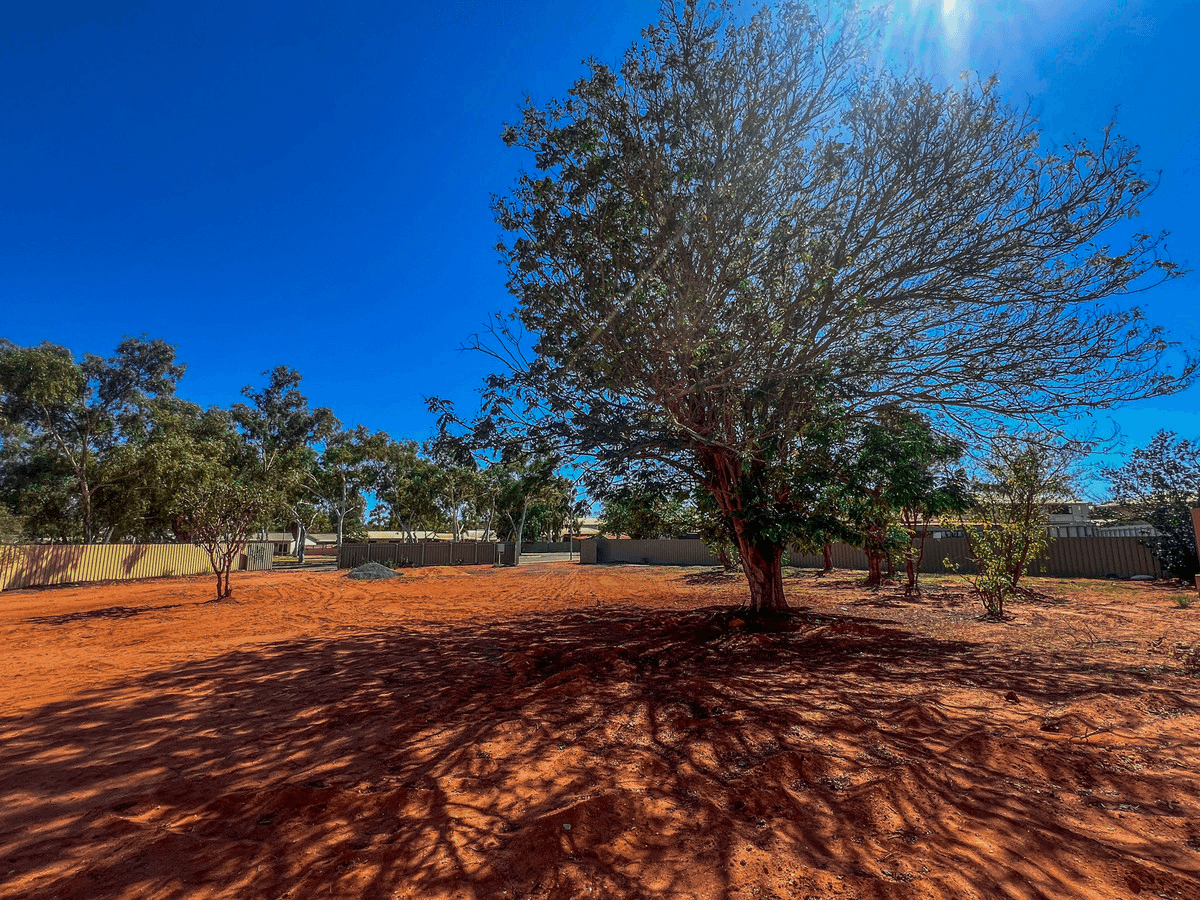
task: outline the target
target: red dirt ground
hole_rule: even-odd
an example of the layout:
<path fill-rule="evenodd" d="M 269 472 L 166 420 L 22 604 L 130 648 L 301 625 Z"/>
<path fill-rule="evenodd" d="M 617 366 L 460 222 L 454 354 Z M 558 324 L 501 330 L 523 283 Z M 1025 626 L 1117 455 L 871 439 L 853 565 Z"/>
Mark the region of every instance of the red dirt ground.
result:
<path fill-rule="evenodd" d="M 427 569 L 387 582 L 353 582 L 338 573 L 236 575 L 232 601 L 210 602 L 207 578 L 5 593 L 0 603 L 0 897 L 9 898 L 728 898 L 1199 898 L 1200 892 L 1200 678 L 1188 675 L 1173 648 L 1200 640 L 1200 605 L 1178 610 L 1169 587 L 1144 584 L 1037 582 L 1045 596 L 1018 604 L 1009 624 L 984 623 L 959 585 L 945 580 L 911 603 L 895 588 L 864 590 L 850 573 L 790 576 L 788 594 L 800 611 L 791 630 L 767 634 L 740 627 L 728 605 L 744 596 L 744 581 L 694 570 L 560 565 L 507 569 Z"/>

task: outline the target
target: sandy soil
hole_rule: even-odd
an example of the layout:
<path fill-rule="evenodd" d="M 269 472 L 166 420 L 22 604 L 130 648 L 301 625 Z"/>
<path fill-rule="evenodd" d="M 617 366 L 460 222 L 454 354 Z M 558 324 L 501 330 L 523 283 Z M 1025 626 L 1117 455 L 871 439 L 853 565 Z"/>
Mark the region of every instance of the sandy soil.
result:
<path fill-rule="evenodd" d="M 1009 624 L 984 623 L 957 583 L 934 584 L 918 604 L 895 589 L 863 590 L 851 574 L 789 577 L 789 596 L 800 611 L 790 631 L 758 634 L 740 625 L 729 605 L 745 595 L 742 581 L 699 571 L 555 565 L 508 569 L 425 569 L 385 582 L 353 582 L 336 573 L 237 575 L 233 600 L 208 603 L 209 580 L 187 579 L 3 594 L 0 603 L 0 897 L 9 898 L 777 898 L 1200 898 L 1200 678 L 1186 674 L 1174 646 L 1200 640 L 1200 605 L 1178 610 L 1169 587 L 1143 584 L 1036 582 L 1045 596 L 1018 604 Z"/>

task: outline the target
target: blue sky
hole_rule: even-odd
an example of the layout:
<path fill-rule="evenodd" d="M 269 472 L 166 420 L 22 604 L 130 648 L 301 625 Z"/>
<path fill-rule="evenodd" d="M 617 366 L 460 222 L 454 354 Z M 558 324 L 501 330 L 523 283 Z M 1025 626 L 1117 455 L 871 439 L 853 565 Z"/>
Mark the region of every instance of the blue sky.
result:
<path fill-rule="evenodd" d="M 527 94 L 540 101 L 563 94 L 591 55 L 612 63 L 658 12 L 653 0 L 412 4 L 388 2 L 47 2 L 3 5 L 0 26 L 0 334 L 23 345 L 50 339 L 77 352 L 109 353 L 123 335 L 146 333 L 172 341 L 189 369 L 180 393 L 199 402 L 227 405 L 264 370 L 281 363 L 299 369 L 312 402 L 332 407 L 343 421 L 422 439 L 431 428 L 421 397 L 437 393 L 469 406 L 488 360 L 457 351 L 491 312 L 512 307 L 494 248 L 499 233 L 489 211 L 489 195 L 506 190 L 522 162 L 498 137 Z M 1168 247 L 1174 261 L 1200 267 L 1200 73 L 1194 48 L 1200 17 L 1196 4 L 1165 0 L 899 0 L 887 44 L 890 57 L 947 80 L 963 70 L 1000 73 L 1002 89 L 1014 103 L 1032 103 L 1050 140 L 1096 135 L 1116 111 L 1120 132 L 1142 147 L 1143 166 L 1162 181 L 1143 209 L 1142 228 L 1172 232 Z M 1159 426 L 1200 438 L 1200 387 L 1174 397 L 1130 406 L 1110 416 L 1131 444 L 1144 443 Z M 1151 319 L 1168 327 L 1174 337 L 1200 350 L 1199 274 L 1138 298 Z"/>

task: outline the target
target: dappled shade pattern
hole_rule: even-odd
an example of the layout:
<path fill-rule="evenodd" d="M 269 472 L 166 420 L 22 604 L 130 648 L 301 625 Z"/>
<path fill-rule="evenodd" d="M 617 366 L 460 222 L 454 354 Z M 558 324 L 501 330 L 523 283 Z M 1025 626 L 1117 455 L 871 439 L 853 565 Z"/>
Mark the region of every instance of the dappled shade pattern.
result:
<path fill-rule="evenodd" d="M 555 568 L 453 573 L 352 585 L 334 575 L 242 576 L 235 603 L 203 603 L 205 583 L 178 589 L 171 605 L 96 593 L 96 615 L 53 616 L 57 591 L 39 595 L 41 614 L 6 618 L 3 632 L 19 655 L 53 643 L 127 655 L 131 674 L 96 676 L 65 670 L 63 690 L 28 700 L 10 678 L 0 728 L 0 896 L 30 898 L 309 897 L 791 897 L 927 898 L 1194 897 L 1200 880 L 1200 778 L 1196 773 L 1198 685 L 1142 646 L 1146 616 L 1170 617 L 1162 597 L 1147 592 L 1116 615 L 1103 635 L 1077 638 L 1082 600 L 1025 604 L 1025 627 L 977 624 L 956 593 L 934 587 L 923 605 L 841 584 L 789 579 L 796 617 L 780 631 L 754 632 L 725 601 L 741 589 L 737 581 L 656 570 Z M 140 642 L 169 616 L 161 652 Z"/>

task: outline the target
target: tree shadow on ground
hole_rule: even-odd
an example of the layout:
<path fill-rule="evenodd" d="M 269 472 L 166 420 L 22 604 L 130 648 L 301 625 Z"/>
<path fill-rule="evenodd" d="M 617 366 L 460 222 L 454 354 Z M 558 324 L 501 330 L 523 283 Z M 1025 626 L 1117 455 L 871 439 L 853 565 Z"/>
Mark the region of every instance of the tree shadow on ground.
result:
<path fill-rule="evenodd" d="M 115 606 L 56 615 L 31 617 L 24 620 L 25 624 L 52 626 L 59 626 L 100 619 L 111 619 L 115 620 L 132 618 L 149 613 L 156 614 L 165 610 L 180 608 L 191 604 L 171 604 L 167 605 L 133 607 Z"/>
<path fill-rule="evenodd" d="M 1085 694 L 1139 704 L 1151 694 L 1196 713 L 1185 691 L 1153 686 L 1132 671 L 1120 682 L 1062 659 L 1018 660 L 984 645 L 922 638 L 859 616 L 797 615 L 792 629 L 768 634 L 729 628 L 728 608 L 675 612 L 622 607 L 615 611 L 530 615 L 497 624 L 344 634 L 238 650 L 126 681 L 0 723 L 0 842 L 7 879 L 25 897 L 580 897 L 731 897 L 757 888 L 757 896 L 964 897 L 1065 897 L 1099 871 L 1110 872 L 1115 896 L 1144 889 L 1182 898 L 1200 876 L 1195 852 L 1148 838 L 1135 817 L 1108 816 L 1103 834 L 1073 827 L 1074 806 L 1091 813 L 1109 800 L 1193 822 L 1200 811 L 1180 769 L 1118 764 L 1109 746 L 1079 736 L 1102 723 L 1075 706 L 1038 747 L 993 723 L 1014 709 L 999 696 L 1009 690 L 1032 710 L 1068 705 Z M 1159 750 L 1188 764 L 1188 747 Z"/>

